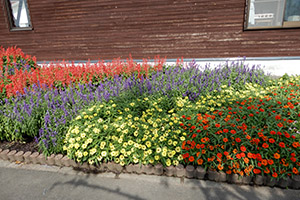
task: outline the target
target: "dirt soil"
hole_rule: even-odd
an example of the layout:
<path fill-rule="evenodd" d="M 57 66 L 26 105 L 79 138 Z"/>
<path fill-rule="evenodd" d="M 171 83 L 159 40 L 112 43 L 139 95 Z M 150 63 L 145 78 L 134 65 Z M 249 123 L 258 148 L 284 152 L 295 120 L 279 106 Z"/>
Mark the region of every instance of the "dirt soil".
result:
<path fill-rule="evenodd" d="M 14 142 L 0 141 L 0 149 L 4 150 L 6 149 L 19 151 L 24 151 L 24 152 L 28 151 L 35 152 L 39 152 L 37 144 L 33 141 L 27 142 Z"/>

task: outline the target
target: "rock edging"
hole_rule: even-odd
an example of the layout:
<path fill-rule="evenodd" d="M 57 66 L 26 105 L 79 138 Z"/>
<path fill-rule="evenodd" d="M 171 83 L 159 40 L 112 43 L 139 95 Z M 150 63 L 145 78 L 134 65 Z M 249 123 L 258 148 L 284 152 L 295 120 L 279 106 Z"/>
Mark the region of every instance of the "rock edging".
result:
<path fill-rule="evenodd" d="M 4 150 L 0 149 L 0 159 L 5 160 L 12 162 L 25 162 L 26 164 L 30 164 L 53 165 L 61 167 L 71 167 L 82 170 L 87 170 L 97 172 L 112 172 L 117 174 L 122 173 L 131 173 L 152 175 L 156 175 L 160 176 L 163 175 L 171 177 L 187 178 L 192 179 L 209 180 L 219 182 L 226 182 L 236 184 L 252 184 L 260 186 L 265 186 L 285 188 L 300 189 L 300 175 L 297 175 L 292 178 L 282 179 L 277 180 L 273 179 L 269 176 L 263 176 L 259 175 L 254 177 L 246 176 L 242 177 L 236 174 L 231 174 L 229 175 L 223 172 L 212 171 L 210 170 L 207 171 L 203 168 L 199 166 L 195 168 L 194 166 L 190 165 L 184 167 L 183 165 L 164 167 L 160 164 L 154 166 L 150 165 L 130 164 L 124 167 L 116 163 L 112 162 L 104 163 L 98 166 L 90 165 L 86 163 L 81 164 L 76 162 L 61 154 L 52 154 L 46 158 L 44 155 L 37 152 L 32 152 L 28 151 L 26 152 L 13 150 L 11 151 L 7 149 Z"/>

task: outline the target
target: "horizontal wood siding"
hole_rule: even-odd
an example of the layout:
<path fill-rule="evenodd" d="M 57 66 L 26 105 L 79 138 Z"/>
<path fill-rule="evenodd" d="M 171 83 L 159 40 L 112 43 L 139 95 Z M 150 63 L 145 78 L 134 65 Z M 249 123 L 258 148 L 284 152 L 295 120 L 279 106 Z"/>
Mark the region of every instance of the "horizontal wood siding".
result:
<path fill-rule="evenodd" d="M 85 60 L 112 59 L 117 57 L 127 58 L 131 53 L 134 59 L 151 58 L 158 55 L 169 58 L 209 58 L 245 56 L 249 57 L 280 56 L 300 56 L 300 29 L 287 29 L 243 31 L 245 8 L 245 0 L 110 0 L 27 0 L 34 31 L 20 31 L 10 32 L 8 24 L 4 0 L 0 0 L 1 4 L 0 21 L 0 45 L 5 47 L 17 45 L 26 53 L 36 55 L 39 60 Z"/>

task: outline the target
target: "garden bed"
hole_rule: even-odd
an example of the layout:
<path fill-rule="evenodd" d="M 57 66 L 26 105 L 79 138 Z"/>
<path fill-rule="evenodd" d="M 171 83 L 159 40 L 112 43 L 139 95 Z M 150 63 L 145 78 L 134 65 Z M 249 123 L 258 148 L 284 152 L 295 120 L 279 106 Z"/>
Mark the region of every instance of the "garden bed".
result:
<path fill-rule="evenodd" d="M 198 66 L 195 62 L 184 64 L 179 62 L 173 66 L 165 66 L 162 60 L 158 60 L 154 65 L 134 63 L 130 58 L 127 62 L 116 60 L 111 63 L 99 62 L 95 64 L 69 65 L 58 63 L 40 67 L 36 66 L 30 56 L 25 58 L 15 48 L 11 56 L 5 51 L 1 65 L 0 100 L 0 140 L 12 143 L 2 143 L 3 148 L 22 150 L 21 140 L 31 142 L 26 148 L 35 148 L 31 141 L 35 141 L 40 151 L 52 160 L 57 157 L 72 160 L 73 165 L 96 169 L 111 166 L 128 170 L 132 165 L 136 170 L 144 170 L 159 166 L 166 175 L 175 176 L 175 169 L 181 170 L 183 176 L 194 177 L 194 169 L 201 169 L 205 177 L 215 181 L 244 182 L 259 184 L 264 184 L 264 177 L 271 177 L 270 181 L 278 181 L 289 186 L 290 182 L 283 182 L 299 176 L 300 166 L 300 141 L 299 132 L 300 128 L 299 91 L 300 77 L 290 77 L 286 75 L 278 79 L 274 79 L 267 75 L 257 66 L 246 66 L 241 62 L 233 62 L 214 68 Z M 43 158 L 37 153 L 30 155 L 35 149 L 30 149 L 27 156 Z"/>

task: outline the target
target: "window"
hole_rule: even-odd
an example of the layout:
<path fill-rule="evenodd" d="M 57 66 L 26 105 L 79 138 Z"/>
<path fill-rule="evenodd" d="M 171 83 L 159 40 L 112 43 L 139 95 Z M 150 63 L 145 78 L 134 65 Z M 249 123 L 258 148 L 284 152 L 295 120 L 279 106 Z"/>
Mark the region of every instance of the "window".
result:
<path fill-rule="evenodd" d="M 10 30 L 14 31 L 15 30 L 32 30 L 32 27 L 30 19 L 28 7 L 27 2 L 26 0 L 5 0 L 6 4 L 9 22 L 10 26 Z"/>
<path fill-rule="evenodd" d="M 247 0 L 247 7 L 246 9 L 247 13 L 246 18 L 247 20 L 245 24 L 245 29 L 258 29 L 279 28 L 296 27 L 300 27 L 300 0 Z"/>

